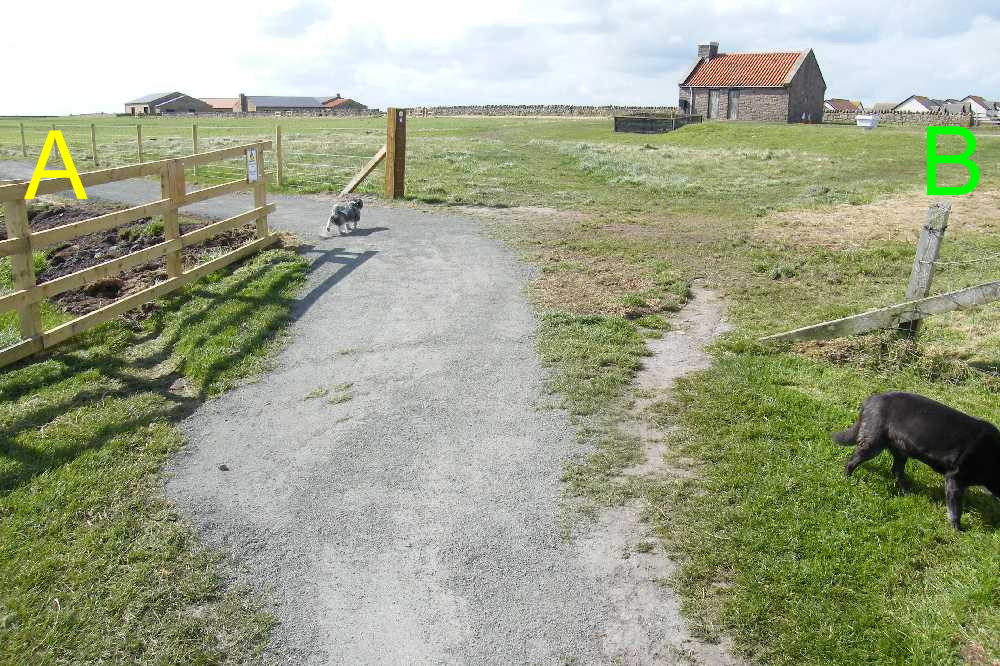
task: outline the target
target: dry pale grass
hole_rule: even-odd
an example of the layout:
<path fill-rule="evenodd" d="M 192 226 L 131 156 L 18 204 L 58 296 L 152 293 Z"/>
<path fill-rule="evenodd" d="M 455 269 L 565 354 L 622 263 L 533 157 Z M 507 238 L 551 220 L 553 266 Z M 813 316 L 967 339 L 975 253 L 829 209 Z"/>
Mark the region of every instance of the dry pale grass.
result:
<path fill-rule="evenodd" d="M 541 307 L 562 310 L 578 314 L 626 315 L 633 310 L 622 303 L 621 294 L 647 291 L 655 287 L 650 272 L 643 267 L 613 256 L 595 256 L 549 250 L 533 256 L 533 263 L 541 267 L 542 273 L 531 283 L 530 292 L 534 301 Z"/>
<path fill-rule="evenodd" d="M 452 210 L 488 221 L 492 232 L 524 251 L 526 259 L 540 270 L 537 276 L 530 284 L 529 292 L 534 302 L 543 309 L 556 309 L 577 314 L 627 315 L 635 313 L 635 307 L 626 305 L 621 298 L 623 294 L 647 292 L 655 287 L 655 280 L 648 266 L 624 258 L 614 253 L 576 251 L 565 247 L 562 241 L 575 241 L 599 237 L 643 237 L 662 238 L 669 235 L 669 230 L 659 225 L 648 222 L 629 224 L 607 224 L 587 213 L 539 206 L 498 207 L 476 206 L 456 206 Z"/>
<path fill-rule="evenodd" d="M 769 215 L 759 228 L 759 235 L 801 244 L 821 246 L 836 249 L 855 247 L 878 241 L 915 242 L 925 218 L 927 206 L 937 198 L 918 193 L 907 193 L 887 197 L 871 204 L 861 205 L 842 204 L 814 209 L 786 211 Z M 978 190 L 960 197 L 944 197 L 953 204 L 949 227 L 953 230 L 994 233 L 1000 231 L 1000 190 Z"/>
<path fill-rule="evenodd" d="M 496 207 L 477 205 L 463 205 L 451 207 L 454 211 L 462 214 L 474 216 L 491 222 L 520 225 L 537 223 L 541 222 L 547 225 L 553 223 L 578 222 L 587 219 L 586 215 L 577 211 L 561 210 L 549 207 L 535 206 Z"/>

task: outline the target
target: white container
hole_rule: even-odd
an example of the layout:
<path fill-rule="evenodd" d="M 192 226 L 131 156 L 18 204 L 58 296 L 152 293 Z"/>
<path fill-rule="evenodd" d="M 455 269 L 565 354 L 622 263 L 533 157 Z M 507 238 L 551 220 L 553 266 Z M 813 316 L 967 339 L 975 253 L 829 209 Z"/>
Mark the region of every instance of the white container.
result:
<path fill-rule="evenodd" d="M 857 126 L 864 128 L 867 132 L 878 126 L 879 117 L 876 115 L 857 115 L 856 120 Z"/>

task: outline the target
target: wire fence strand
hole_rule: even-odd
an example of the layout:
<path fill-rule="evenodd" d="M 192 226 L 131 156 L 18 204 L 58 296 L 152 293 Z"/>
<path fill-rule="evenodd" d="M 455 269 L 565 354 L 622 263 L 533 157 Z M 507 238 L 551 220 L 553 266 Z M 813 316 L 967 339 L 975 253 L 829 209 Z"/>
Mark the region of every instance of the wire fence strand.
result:
<path fill-rule="evenodd" d="M 282 169 L 284 186 L 329 188 L 343 185 L 372 158 L 385 141 L 383 133 L 371 126 L 321 127 L 293 126 L 282 136 Z M 53 126 L 61 132 L 78 170 L 83 171 L 96 164 L 100 169 L 139 163 L 140 145 L 137 124 L 111 123 L 94 123 L 86 122 L 39 122 L 19 124 L 0 123 L 0 159 L 22 159 L 35 162 Z M 141 123 L 141 155 L 144 162 L 173 158 L 258 141 L 275 141 L 274 128 L 262 129 L 260 125 L 221 125 L 197 123 L 197 147 L 191 126 Z M 223 181 L 237 177 L 246 170 L 241 157 L 230 161 L 208 164 L 188 169 L 193 182 Z M 277 173 L 276 145 L 264 153 L 263 167 L 270 173 Z M 49 154 L 47 168 L 61 168 L 65 165 L 57 149 Z"/>

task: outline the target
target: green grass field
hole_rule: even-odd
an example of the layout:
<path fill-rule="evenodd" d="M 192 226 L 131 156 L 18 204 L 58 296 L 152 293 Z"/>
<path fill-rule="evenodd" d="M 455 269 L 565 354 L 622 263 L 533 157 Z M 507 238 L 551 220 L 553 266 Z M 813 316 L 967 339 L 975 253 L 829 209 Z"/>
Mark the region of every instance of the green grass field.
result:
<path fill-rule="evenodd" d="M 183 444 L 175 423 L 212 395 L 262 370 L 287 321 L 293 296 L 304 275 L 304 261 L 289 250 L 274 250 L 261 253 L 233 271 L 220 271 L 165 299 L 159 312 L 139 327 L 118 320 L 97 328 L 45 358 L 0 371 L 0 664 L 114 663 L 206 664 L 251 661 L 261 650 L 272 621 L 251 592 L 224 586 L 218 555 L 203 548 L 161 494 L 160 468 Z"/>
<path fill-rule="evenodd" d="M 921 129 L 881 128 L 869 134 L 853 127 L 717 123 L 655 136 L 615 135 L 609 119 L 411 118 L 408 129 L 407 191 L 411 205 L 442 205 L 484 216 L 493 231 L 541 269 L 530 293 L 546 314 L 540 331 L 540 356 L 553 369 L 552 388 L 580 420 L 581 437 L 595 446 L 596 454 L 566 469 L 567 490 L 600 506 L 638 500 L 682 564 L 675 582 L 702 632 L 731 634 L 740 652 L 765 664 L 988 664 L 1000 658 L 1000 507 L 981 491 L 971 492 L 963 534 L 947 528 L 940 477 L 911 462 L 914 494 L 895 494 L 885 460 L 872 461 L 846 482 L 841 471 L 849 451 L 831 444 L 828 432 L 848 426 L 861 400 L 874 390 L 901 389 L 924 393 L 1000 423 L 1000 304 L 930 319 L 917 343 L 882 333 L 822 344 L 764 347 L 756 337 L 902 300 L 925 207 L 925 137 Z M 734 330 L 715 346 L 716 366 L 683 381 L 673 402 L 653 406 L 646 416 L 653 424 L 670 425 L 674 465 L 691 467 L 696 477 L 639 483 L 618 474 L 642 456 L 636 441 L 617 428 L 633 397 L 630 380 L 643 355 L 641 335 L 655 335 L 687 297 L 686 285 L 698 277 L 727 296 Z M 976 193 L 956 199 L 934 292 L 995 280 L 1000 267 L 1000 136 L 982 133 L 974 159 L 982 166 L 983 181 Z M 286 137 L 295 137 L 301 152 L 322 155 L 359 136 L 358 163 L 381 144 L 384 120 L 280 119 Z M 204 135 L 232 141 L 272 136 L 275 120 L 213 120 L 198 123 Z M 190 123 L 178 118 L 146 122 L 144 133 L 180 155 L 190 139 Z M 301 159 L 289 191 L 339 190 L 339 173 L 310 169 Z M 19 135 L 0 119 L 0 153 L 18 151 Z M 962 182 L 966 174 L 958 167 L 942 171 L 946 183 Z M 361 191 L 381 193 L 381 176 L 376 172 Z M 18 494 L 14 508 L 33 511 L 30 499 Z M 203 174 L 205 182 L 226 178 L 222 171 Z M 54 119 L 67 126 L 89 121 Z M 952 140 L 940 152 L 960 150 Z"/>

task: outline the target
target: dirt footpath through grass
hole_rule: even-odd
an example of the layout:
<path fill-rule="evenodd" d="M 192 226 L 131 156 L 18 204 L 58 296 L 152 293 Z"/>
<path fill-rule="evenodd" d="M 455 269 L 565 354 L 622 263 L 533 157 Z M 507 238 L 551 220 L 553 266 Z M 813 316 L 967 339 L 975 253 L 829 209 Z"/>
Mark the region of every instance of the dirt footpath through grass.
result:
<path fill-rule="evenodd" d="M 278 196 L 272 226 L 299 235 L 312 268 L 286 346 L 270 373 L 207 404 L 181 425 L 190 442 L 173 470 L 165 491 L 192 520 L 205 540 L 230 555 L 239 575 L 271 593 L 279 621 L 271 654 L 276 660 L 307 663 L 606 663 L 629 653 L 606 635 L 640 631 L 643 644 L 688 644 L 683 626 L 657 624 L 655 607 L 630 609 L 631 629 L 623 627 L 613 571 L 593 564 L 594 554 L 564 540 L 559 529 L 560 479 L 568 457 L 582 453 L 574 428 L 562 412 L 542 408 L 544 376 L 535 347 L 536 316 L 521 291 L 530 273 L 500 244 L 486 238 L 473 220 L 405 209 L 368 207 L 357 234 L 327 239 L 317 237 L 332 199 L 318 196 Z M 89 189 L 92 199 L 134 203 L 156 199 L 156 183 L 136 180 Z M 193 214 L 221 217 L 249 209 L 249 196 L 233 196 L 189 207 Z M 25 177 L 30 167 L 0 162 L 0 177 Z M 657 655 L 643 655 L 641 663 L 657 662 Z"/>

